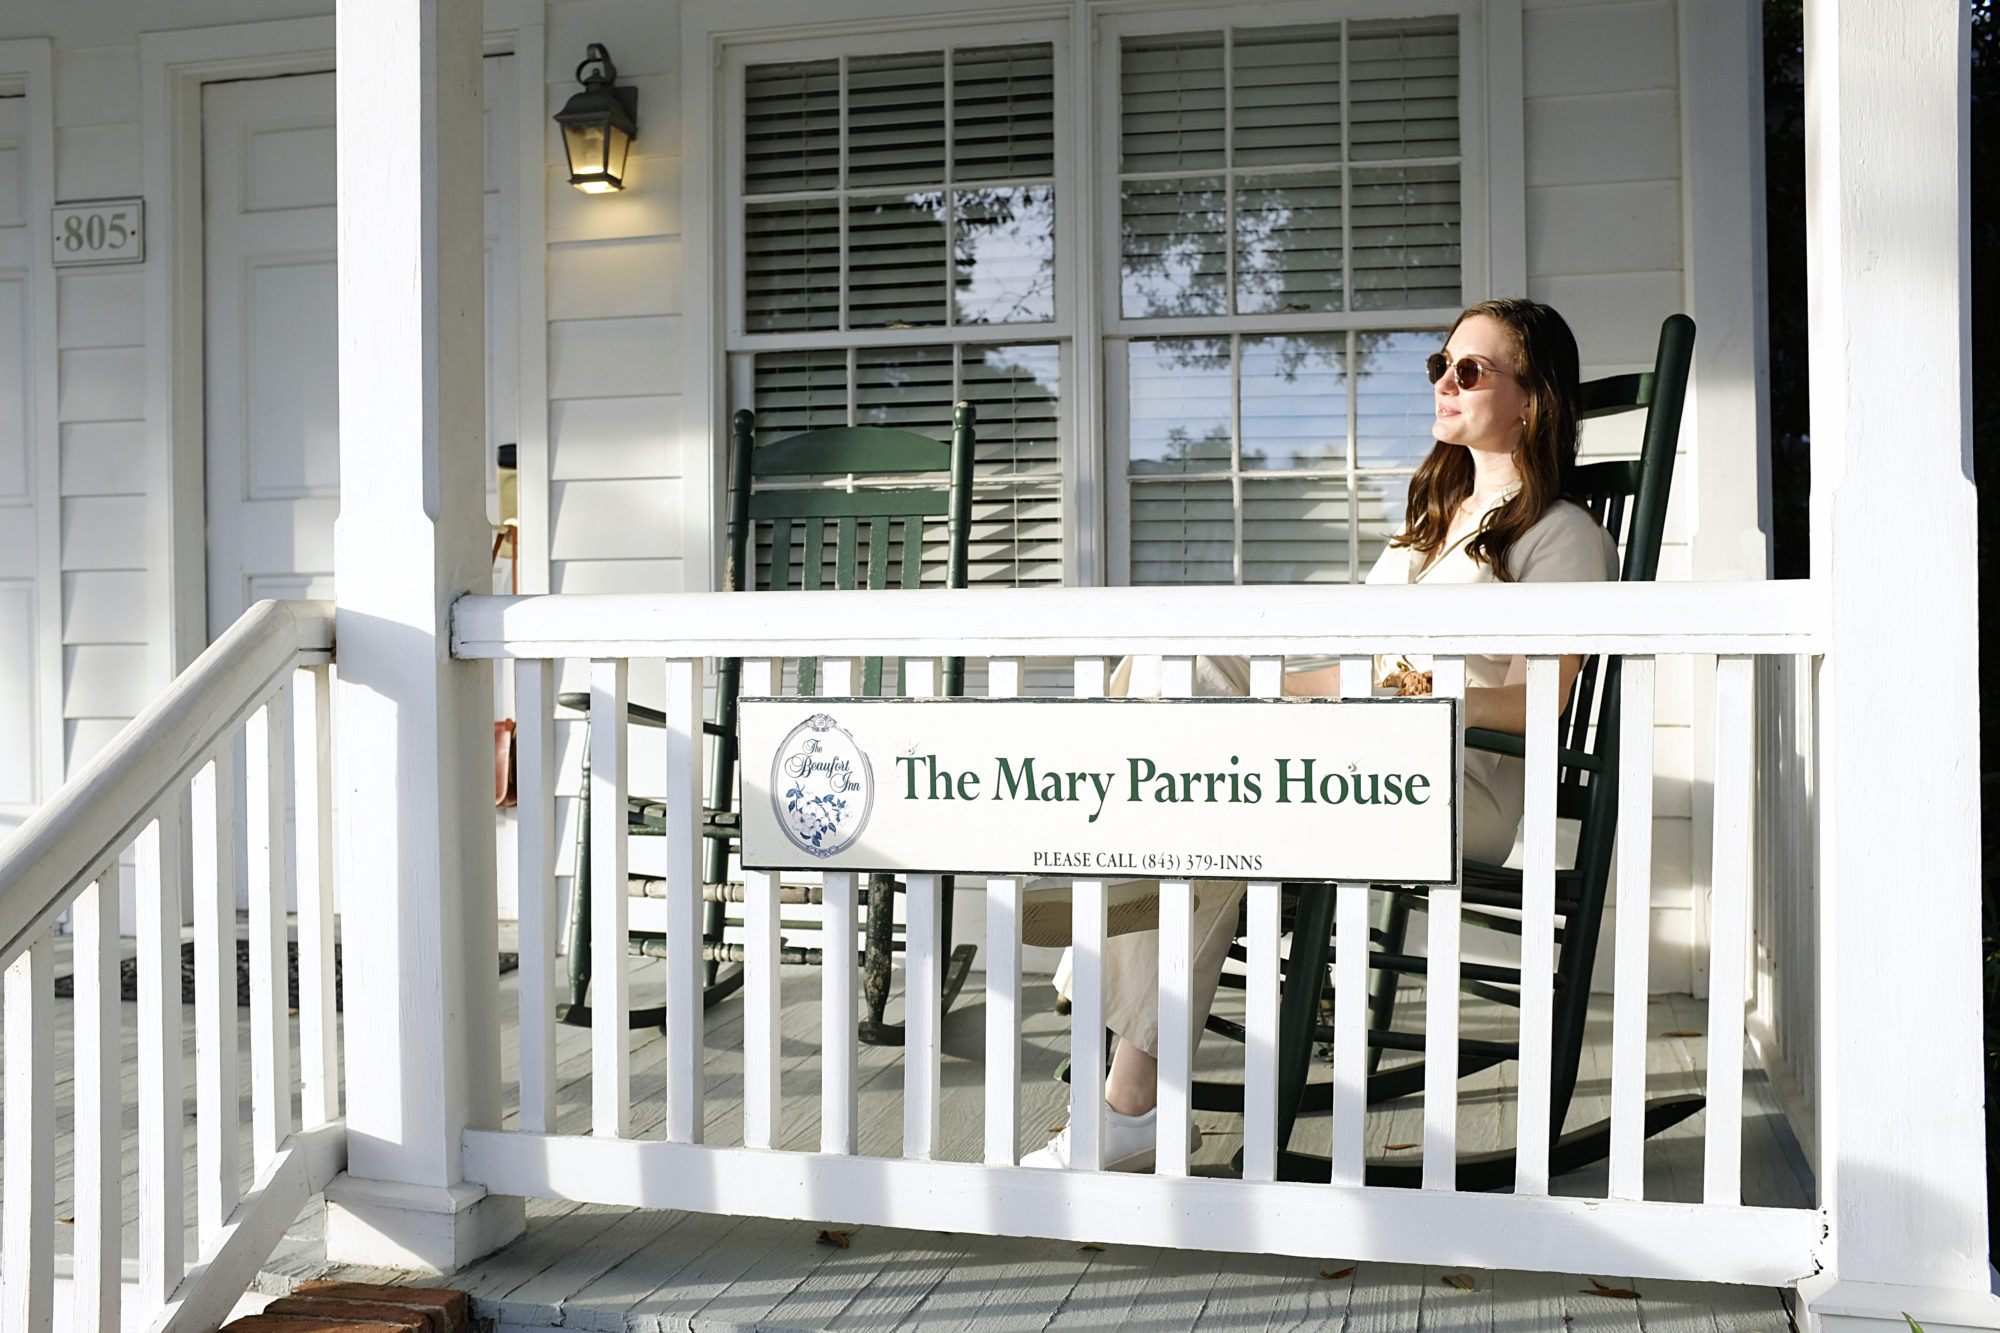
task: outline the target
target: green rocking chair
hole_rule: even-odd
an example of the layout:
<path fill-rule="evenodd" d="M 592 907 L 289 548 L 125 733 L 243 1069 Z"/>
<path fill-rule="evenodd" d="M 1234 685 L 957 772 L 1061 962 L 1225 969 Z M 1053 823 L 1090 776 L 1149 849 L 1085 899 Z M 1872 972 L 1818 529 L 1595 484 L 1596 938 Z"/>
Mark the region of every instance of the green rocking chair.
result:
<path fill-rule="evenodd" d="M 736 412 L 731 447 L 732 499 L 725 584 L 727 591 L 917 588 L 928 557 L 948 588 L 967 586 L 974 409 L 959 403 L 949 444 L 913 432 L 875 427 L 822 428 L 758 446 L 753 412 Z M 742 945 L 726 941 L 728 905 L 743 899 L 743 885 L 729 874 L 738 836 L 736 727 L 742 662 L 723 658 L 717 669 L 717 721 L 703 724 L 711 745 L 709 798 L 703 820 L 705 1005 L 712 1005 L 742 985 Z M 867 895 L 861 1039 L 873 1045 L 901 1045 L 903 1029 L 884 1021 L 893 954 L 900 946 L 894 922 L 895 875 L 872 874 Z M 560 1021 L 588 1025 L 590 894 L 575 892 L 569 917 L 570 1002 L 557 1008 Z M 949 1009 L 972 968 L 974 945 L 951 946 L 953 884 L 947 875 L 940 884 L 943 932 L 949 956 L 943 979 L 942 1007 Z M 633 797 L 626 810 L 630 837 L 656 836 L 664 832 L 664 809 L 655 801 Z M 577 855 L 577 884 L 589 882 L 589 783 L 586 773 Z M 860 693 L 877 697 L 885 687 L 885 659 L 871 656 L 862 662 Z M 635 929 L 628 944 L 633 955 L 656 955 L 665 948 L 662 934 Z M 820 903 L 817 884 L 785 884 L 779 894 L 783 905 Z M 800 658 L 795 667 L 797 693 L 814 694 L 819 675 L 817 658 Z M 948 697 L 963 695 L 964 660 L 946 659 L 942 687 Z M 820 964 L 822 950 L 785 943 L 781 963 Z M 660 727 L 665 715 L 642 706 L 627 705 L 631 724 Z M 662 1009 L 633 1009 L 631 1027 L 654 1026 L 664 1021 Z M 635 874 L 630 889 L 636 898 L 655 893 L 659 881 Z M 563 706 L 588 712 L 588 693 L 560 695 Z M 895 689 L 902 690 L 902 665 L 897 663 Z M 814 923 L 786 922 L 787 931 Z"/>
<path fill-rule="evenodd" d="M 1557 815 L 1578 821 L 1580 833 L 1574 866 L 1556 871 L 1557 959 L 1553 1008 L 1550 1171 L 1558 1175 L 1600 1159 L 1610 1150 L 1608 1120 L 1565 1133 L 1562 1127 L 1574 1093 L 1583 1045 L 1590 983 L 1608 885 L 1617 817 L 1621 663 L 1614 657 L 1586 658 L 1559 722 Z M 1584 420 L 1640 410 L 1646 414 L 1640 459 L 1579 464 L 1566 479 L 1565 492 L 1624 542 L 1621 581 L 1651 581 L 1657 570 L 1695 331 L 1692 320 L 1678 313 L 1663 321 L 1654 371 L 1610 377 L 1582 385 Z M 1334 948 L 1332 885 L 1286 885 L 1294 942 L 1279 1003 L 1279 1178 L 1324 1181 L 1330 1164 L 1286 1148 L 1298 1115 L 1329 1109 L 1331 1085 L 1307 1081 L 1315 1045 L 1333 1041 L 1333 1029 L 1321 1023 L 1322 994 Z M 1408 953 L 1409 919 L 1427 900 L 1421 890 L 1388 887 L 1389 909 L 1384 927 L 1372 932 L 1368 1103 L 1379 1103 L 1422 1090 L 1426 1076 L 1424 1059 L 1381 1069 L 1381 1051 L 1424 1052 L 1425 1037 L 1393 1030 L 1398 977 L 1426 972 L 1426 960 Z M 1518 936 L 1523 883 L 1519 870 L 1467 860 L 1462 863 L 1464 922 Z M 1463 963 L 1460 989 L 1497 1003 L 1518 1007 L 1523 979 L 1518 968 Z M 1460 1190 L 1506 1189 L 1514 1179 L 1515 1153 L 1506 1150 L 1459 1157 L 1456 1176 Z M 1519 1056 L 1519 1043 L 1461 1038 L 1455 1060 L 1460 1078 Z M 1656 1134 L 1702 1109 L 1702 1097 L 1656 1098 L 1645 1107 L 1645 1133 Z M 1383 1158 L 1366 1163 L 1367 1184 L 1420 1186 L 1421 1162 Z M 1241 1112 L 1242 1085 L 1203 1082 L 1193 1089 L 1196 1109 Z M 1470 728 L 1467 746 L 1519 757 L 1526 751 L 1522 736 Z M 1210 1016 L 1208 1029 L 1242 1041 L 1241 1026 Z"/>

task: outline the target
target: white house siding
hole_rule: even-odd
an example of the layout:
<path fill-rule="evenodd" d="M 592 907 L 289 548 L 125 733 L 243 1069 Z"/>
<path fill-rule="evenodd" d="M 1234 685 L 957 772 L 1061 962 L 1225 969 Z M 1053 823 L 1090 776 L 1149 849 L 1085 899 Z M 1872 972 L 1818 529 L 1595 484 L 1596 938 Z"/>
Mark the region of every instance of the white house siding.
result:
<path fill-rule="evenodd" d="M 684 326 L 682 292 L 690 261 L 683 253 L 680 6 L 672 0 L 549 0 L 541 14 L 546 118 L 577 89 L 572 72 L 590 41 L 609 46 L 623 81 L 639 88 L 641 133 L 623 194 L 589 197 L 570 189 L 558 132 L 545 120 L 546 449 L 523 427 L 523 591 L 656 591 L 707 585 L 701 559 L 720 507 L 707 492 L 710 458 L 691 454 L 720 428 L 685 421 L 680 394 L 686 357 L 711 357 L 711 330 Z M 1673 0 L 1590 3 L 1525 0 L 1523 19 L 1528 287 L 1572 318 L 1593 375 L 1648 366 L 1660 319 L 1687 305 L 1678 13 Z M 0 812 L 10 798 L 6 727 L 21 708 L 7 626 L 33 616 L 36 578 L 60 592 L 61 681 L 28 708 L 60 710 L 66 764 L 86 759 L 162 684 L 169 650 L 147 640 L 146 587 L 163 587 L 159 538 L 146 530 L 147 480 L 164 472 L 146 453 L 166 438 L 161 423 L 146 423 L 143 387 L 160 349 L 146 348 L 141 268 L 67 272 L 57 291 L 58 429 L 43 465 L 59 471 L 60 534 L 46 557 L 14 522 L 0 522 L 0 677 L 11 712 L 0 708 Z M 0 36 L 54 39 L 56 198 L 139 196 L 146 191 L 138 36 L 144 32 L 329 13 L 330 4 L 181 0 L 167 9 L 130 0 L 79 6 L 34 0 L 0 11 Z M 1694 705 L 1688 672 L 1663 672 L 1655 848 L 1657 883 L 1655 984 L 1674 989 L 1690 984 Z M 1693 455 L 1678 477 L 1661 576 L 1689 576 Z M 0 421 L 0 506 L 17 506 L 6 434 Z M 1585 447 L 1596 453 L 1631 448 L 1631 432 L 1593 432 Z M 566 772 L 576 769 L 579 736 L 565 726 Z M 632 695 L 649 700 L 658 686 L 638 669 Z M 0 226 L 6 226 L 7 188 L 0 183 Z M 635 780 L 653 762 L 634 753 Z M 939 11 L 975 9 L 938 0 Z"/>

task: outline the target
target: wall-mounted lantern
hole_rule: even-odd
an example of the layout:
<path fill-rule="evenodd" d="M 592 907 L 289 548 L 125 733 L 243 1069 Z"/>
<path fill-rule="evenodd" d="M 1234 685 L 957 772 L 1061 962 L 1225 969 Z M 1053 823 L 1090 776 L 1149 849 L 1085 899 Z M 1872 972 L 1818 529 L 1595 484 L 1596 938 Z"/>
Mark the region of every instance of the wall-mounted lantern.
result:
<path fill-rule="evenodd" d="M 630 144 L 637 134 L 636 114 L 637 88 L 616 86 L 617 70 L 603 45 L 591 43 L 574 76 L 584 86 L 553 119 L 561 126 L 570 169 L 570 184 L 589 194 L 622 190 Z"/>

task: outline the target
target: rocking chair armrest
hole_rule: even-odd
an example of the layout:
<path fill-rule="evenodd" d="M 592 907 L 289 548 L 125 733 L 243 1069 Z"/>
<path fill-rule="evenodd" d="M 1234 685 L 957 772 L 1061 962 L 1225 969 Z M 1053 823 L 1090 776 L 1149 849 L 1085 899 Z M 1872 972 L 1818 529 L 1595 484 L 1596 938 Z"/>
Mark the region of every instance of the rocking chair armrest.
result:
<path fill-rule="evenodd" d="M 666 715 L 660 711 L 641 704 L 627 702 L 627 722 L 657 729 L 665 729 Z M 559 694 L 556 701 L 560 706 L 587 714 L 590 710 L 590 693 L 585 691 L 573 691 Z M 705 730 L 711 725 L 704 723 Z"/>
<path fill-rule="evenodd" d="M 1467 748 L 1519 758 L 1525 758 L 1525 738 L 1513 733 L 1484 728 L 1466 728 L 1465 739 Z M 1593 772 L 1601 771 L 1602 765 L 1598 757 L 1590 753 L 1559 747 L 1557 760 L 1561 765 Z"/>

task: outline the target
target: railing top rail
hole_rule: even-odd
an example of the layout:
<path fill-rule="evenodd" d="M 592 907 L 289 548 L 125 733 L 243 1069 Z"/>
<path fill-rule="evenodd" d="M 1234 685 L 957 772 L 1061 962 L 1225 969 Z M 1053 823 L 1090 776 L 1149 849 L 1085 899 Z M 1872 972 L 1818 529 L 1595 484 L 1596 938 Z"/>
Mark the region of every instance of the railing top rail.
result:
<path fill-rule="evenodd" d="M 331 659 L 334 624 L 332 603 L 313 601 L 262 601 L 248 610 L 0 848 L 0 968 L 5 966 L 63 910 L 72 897 L 132 841 L 170 793 L 175 791 L 296 665 Z"/>
<path fill-rule="evenodd" d="M 1602 584 L 1514 584 L 1424 587 L 1340 586 L 1000 589 L 820 593 L 798 592 L 500 596 L 468 595 L 453 605 L 452 651 L 459 658 L 572 658 L 750 656 L 1115 656 L 1127 653 L 1352 654 L 1399 651 L 1442 653 L 1815 653 L 1822 643 L 1823 601 L 1812 582 Z"/>

